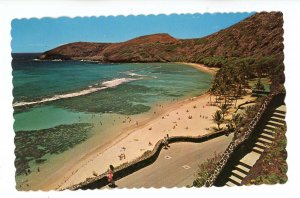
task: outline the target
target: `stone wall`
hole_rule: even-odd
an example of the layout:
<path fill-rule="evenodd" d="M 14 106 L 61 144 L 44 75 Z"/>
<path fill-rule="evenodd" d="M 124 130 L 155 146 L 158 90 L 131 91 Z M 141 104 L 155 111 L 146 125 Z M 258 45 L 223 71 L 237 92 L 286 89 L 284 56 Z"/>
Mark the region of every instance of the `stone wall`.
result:
<path fill-rule="evenodd" d="M 153 163 L 154 163 L 158 156 L 164 145 L 162 140 L 161 140 L 156 143 L 156 144 L 153 150 L 139 158 L 129 163 L 122 165 L 121 165 L 115 169 L 114 178 L 116 180 L 120 179 L 137 171 Z M 95 177 L 86 179 L 86 181 L 70 187 L 68 189 L 72 190 L 83 189 L 83 190 L 90 189 L 95 189 L 103 187 L 109 184 L 107 178 L 106 173 L 104 173 L 100 175 Z M 180 136 L 170 137 L 169 143 L 172 144 L 172 143 L 181 142 L 188 142 L 199 143 L 207 141 L 223 135 L 225 135 L 226 131 L 218 131 L 212 133 L 201 136 L 194 136 L 196 137 L 188 136 Z"/>

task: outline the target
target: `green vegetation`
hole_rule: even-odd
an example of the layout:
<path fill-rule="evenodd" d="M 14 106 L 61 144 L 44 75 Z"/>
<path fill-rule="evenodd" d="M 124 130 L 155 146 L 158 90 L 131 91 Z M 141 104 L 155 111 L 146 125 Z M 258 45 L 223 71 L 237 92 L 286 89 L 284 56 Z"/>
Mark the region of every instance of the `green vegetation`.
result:
<path fill-rule="evenodd" d="M 203 45 L 208 43 L 210 41 L 208 39 L 204 38 L 199 38 L 201 39 L 197 39 L 195 42 L 196 45 Z"/>
<path fill-rule="evenodd" d="M 148 52 L 147 54 L 144 50 L 140 50 L 139 52 L 142 58 L 148 58 L 149 57 Z"/>
<path fill-rule="evenodd" d="M 133 50 L 126 48 L 123 49 L 119 52 L 122 54 L 129 54 L 133 53 Z"/>
<path fill-rule="evenodd" d="M 229 107 L 227 104 L 221 104 L 219 107 L 223 117 L 223 119 L 225 119 L 225 115 L 228 113 Z"/>
<path fill-rule="evenodd" d="M 257 88 L 255 87 L 259 88 L 257 87 L 263 85 L 261 86 L 263 86 L 265 91 L 270 91 L 270 83 L 271 85 L 270 79 L 269 77 L 265 77 L 263 78 L 254 78 L 250 80 L 248 81 L 250 82 L 248 82 L 251 89 L 254 90 Z M 260 84 L 261 84 L 261 85 L 257 85 Z"/>
<path fill-rule="evenodd" d="M 198 56 L 198 61 L 201 62 L 206 65 L 212 67 L 220 67 L 218 68 L 225 66 L 223 65 L 227 65 L 230 60 L 231 59 L 228 59 L 222 56 L 216 56 L 208 57 L 204 57 L 204 58 L 200 56 L 199 58 Z"/>
<path fill-rule="evenodd" d="M 213 121 L 216 125 L 217 123 L 218 128 L 216 129 L 220 130 L 220 128 L 221 130 L 220 125 L 223 123 L 224 119 L 222 115 L 222 111 L 221 110 L 217 110 L 213 116 L 212 115 L 213 119 Z"/>
<path fill-rule="evenodd" d="M 283 74 L 284 67 L 281 59 L 276 58 L 272 57 L 266 57 L 258 59 L 252 58 L 251 57 L 245 58 L 234 58 L 214 57 L 204 58 L 203 57 L 202 62 L 209 66 L 217 66 L 221 67 L 216 74 L 211 88 L 209 91 L 211 95 L 215 95 L 216 99 L 215 104 L 219 103 L 219 99 L 224 98 L 225 106 L 227 103 L 229 98 L 231 103 L 233 98 L 235 101 L 235 106 L 238 99 L 239 98 L 247 93 L 247 88 L 248 90 L 252 87 L 249 86 L 249 81 L 255 78 L 258 78 L 258 81 L 254 87 L 254 89 L 259 88 L 259 90 L 263 90 L 265 88 L 260 79 L 263 77 L 268 77 L 271 82 L 270 91 L 276 90 L 279 88 L 283 89 L 284 77 L 284 72 Z"/>
<path fill-rule="evenodd" d="M 170 45 L 166 46 L 165 51 L 170 52 L 175 51 L 178 46 L 179 45 L 172 44 L 174 45 Z"/>
<path fill-rule="evenodd" d="M 261 78 L 259 78 L 257 82 L 254 86 L 254 87 L 256 90 L 260 90 L 264 91 L 265 89 L 265 88 L 261 81 Z"/>
<path fill-rule="evenodd" d="M 275 184 L 279 183 L 281 184 L 286 183 L 288 179 L 286 174 L 288 169 L 286 160 L 287 156 L 286 148 L 287 140 L 285 136 L 286 128 L 287 127 L 277 128 L 275 138 L 273 143 L 270 147 L 266 149 L 261 159 L 261 163 L 258 163 L 258 166 L 253 169 L 247 177 L 245 184 L 257 184 L 255 185 L 262 184 Z"/>
<path fill-rule="evenodd" d="M 263 103 L 266 98 L 267 97 L 260 97 L 256 99 L 255 104 L 256 105 L 248 106 L 246 107 L 244 112 L 242 114 L 238 114 L 233 116 L 231 122 L 235 125 L 234 138 L 235 139 L 239 138 L 247 128 L 247 127 L 257 113 L 259 109 Z"/>
<path fill-rule="evenodd" d="M 199 164 L 199 168 L 197 172 L 197 177 L 193 182 L 193 186 L 196 187 L 200 187 L 204 186 L 206 181 L 210 175 L 214 170 L 218 162 L 221 158 L 222 155 L 220 154 L 215 154 L 215 156 L 206 160 L 206 162 L 205 162 L 200 165 Z"/>
<path fill-rule="evenodd" d="M 234 128 L 237 128 L 241 124 L 243 120 L 243 116 L 241 114 L 235 113 L 237 114 L 233 114 L 232 117 L 231 123 L 233 124 Z"/>
<path fill-rule="evenodd" d="M 86 140 L 89 136 L 89 132 L 91 131 L 92 125 L 87 123 L 76 123 L 78 124 L 64 125 L 60 125 L 53 128 L 39 130 L 29 131 L 20 131 L 16 132 L 15 139 L 15 152 L 16 158 L 15 162 L 16 170 L 16 174 L 21 174 L 25 172 L 25 170 L 30 169 L 30 163 L 34 163 L 38 164 L 48 160 L 44 157 L 49 154 L 58 154 L 63 152 Z"/>

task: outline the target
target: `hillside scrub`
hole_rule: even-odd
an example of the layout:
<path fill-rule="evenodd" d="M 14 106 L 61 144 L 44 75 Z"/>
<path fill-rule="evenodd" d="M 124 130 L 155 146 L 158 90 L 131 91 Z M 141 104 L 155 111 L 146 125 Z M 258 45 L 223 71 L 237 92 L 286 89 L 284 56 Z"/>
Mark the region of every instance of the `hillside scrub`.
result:
<path fill-rule="evenodd" d="M 199 165 L 199 168 L 197 172 L 197 177 L 193 182 L 193 187 L 200 187 L 204 186 L 206 181 L 210 175 L 214 170 L 218 162 L 221 158 L 221 154 L 217 154 L 215 153 L 214 157 L 210 158 L 209 158 L 203 163 Z"/>

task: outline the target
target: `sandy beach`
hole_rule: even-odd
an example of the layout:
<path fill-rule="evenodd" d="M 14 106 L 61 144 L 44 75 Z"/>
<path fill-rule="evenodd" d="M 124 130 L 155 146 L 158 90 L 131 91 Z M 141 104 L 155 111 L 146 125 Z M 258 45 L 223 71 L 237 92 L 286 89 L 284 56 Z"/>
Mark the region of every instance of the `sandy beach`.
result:
<path fill-rule="evenodd" d="M 196 63 L 189 63 L 183 62 L 179 62 L 177 63 L 183 64 L 194 67 L 195 68 L 201 71 L 203 71 L 207 73 L 209 73 L 213 75 L 216 74 L 217 70 L 218 72 L 218 68 L 208 67 L 202 64 Z"/>
<path fill-rule="evenodd" d="M 43 180 L 39 179 L 39 182 L 35 182 L 31 183 L 29 189 L 51 190 L 52 189 L 64 189 L 84 181 L 88 178 L 94 177 L 95 173 L 99 175 L 107 171 L 109 165 L 111 164 L 116 167 L 124 163 L 132 161 L 142 155 L 146 152 L 153 149 L 156 142 L 162 139 L 168 134 L 170 137 L 175 136 L 196 136 L 208 134 L 214 130 L 210 127 L 216 126 L 212 120 L 212 116 L 219 107 L 209 105 L 210 95 L 206 93 L 200 96 L 180 101 L 176 101 L 171 104 L 157 104 L 151 111 L 153 115 L 151 119 L 147 119 L 140 123 L 133 123 L 115 139 L 104 145 L 95 148 L 91 150 L 83 150 L 75 158 L 79 160 L 67 161 L 64 166 L 58 168 L 49 175 L 43 172 L 37 173 L 32 173 L 29 178 L 31 181 L 35 178 L 43 178 Z M 197 68 L 202 71 L 208 72 L 214 74 L 216 69 L 206 67 L 199 64 L 192 64 L 184 63 Z M 252 99 L 248 96 L 236 102 L 239 104 Z M 119 155 L 123 156 L 122 160 Z"/>
<path fill-rule="evenodd" d="M 209 100 L 208 93 L 201 96 L 184 102 L 168 109 L 165 114 L 132 131 L 128 131 L 128 133 L 105 151 L 103 152 L 100 151 L 94 155 L 89 157 L 88 161 L 81 166 L 72 176 L 67 179 L 67 181 L 61 184 L 60 188 L 65 188 L 67 187 L 83 181 L 89 177 L 93 177 L 93 171 L 100 175 L 106 171 L 109 164 L 116 166 L 120 165 L 126 162 L 129 162 L 140 156 L 145 152 L 153 149 L 155 144 L 161 139 L 162 139 L 168 134 L 171 136 L 194 136 L 208 134 L 210 131 L 205 129 L 210 127 L 213 123 L 210 116 L 216 111 L 217 107 L 210 107 L 206 105 Z M 123 153 L 125 154 L 125 159 L 120 160 L 118 156 Z"/>

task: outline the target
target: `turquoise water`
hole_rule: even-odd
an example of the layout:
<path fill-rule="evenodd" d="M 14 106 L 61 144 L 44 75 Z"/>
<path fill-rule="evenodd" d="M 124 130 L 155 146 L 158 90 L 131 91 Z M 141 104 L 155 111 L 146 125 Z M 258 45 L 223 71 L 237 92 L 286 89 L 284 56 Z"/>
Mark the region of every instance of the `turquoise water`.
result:
<path fill-rule="evenodd" d="M 16 108 L 14 125 L 15 131 L 41 129 L 50 128 L 62 124 L 69 124 L 81 122 L 86 122 L 91 115 L 95 113 L 114 113 L 126 115 L 140 114 L 149 111 L 153 105 L 159 102 L 172 101 L 176 99 L 184 98 L 198 95 L 205 91 L 209 88 L 212 77 L 208 74 L 191 67 L 184 65 L 171 63 L 103 64 L 74 61 L 64 61 L 60 62 L 48 61 L 43 61 L 23 60 L 13 62 L 13 66 L 14 104 L 22 102 L 38 102 L 39 105 L 26 105 Z M 83 90 L 88 91 L 93 88 L 104 88 L 86 95 L 76 96 L 65 99 L 57 99 L 51 102 L 39 103 L 42 100 L 46 98 L 54 98 L 58 95 L 64 95 L 72 93 L 77 93 Z"/>
<path fill-rule="evenodd" d="M 60 125 L 65 124 L 82 123 L 86 123 L 90 119 L 91 115 L 88 114 L 83 112 L 73 112 L 67 109 L 59 108 L 50 105 L 46 105 L 44 106 L 32 108 L 30 111 L 21 112 L 14 115 L 14 117 L 16 121 L 14 125 L 14 127 L 15 131 L 19 131 L 23 130 L 27 131 L 45 129 L 45 128 L 49 128 Z"/>

